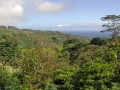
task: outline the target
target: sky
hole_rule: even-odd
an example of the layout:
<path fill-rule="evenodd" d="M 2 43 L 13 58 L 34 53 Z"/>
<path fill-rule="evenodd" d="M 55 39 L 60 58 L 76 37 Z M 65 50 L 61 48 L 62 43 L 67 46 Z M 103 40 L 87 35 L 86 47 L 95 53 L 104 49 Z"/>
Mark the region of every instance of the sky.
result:
<path fill-rule="evenodd" d="M 120 13 L 120 0 L 0 0 L 0 25 L 10 26 L 14 26 L 22 29 L 23 28 L 30 29 L 49 30 L 98 30 L 102 29 L 101 25 L 106 22 L 101 21 L 101 17 L 103 17 L 107 15 L 114 15 L 112 14 L 119 15 Z"/>

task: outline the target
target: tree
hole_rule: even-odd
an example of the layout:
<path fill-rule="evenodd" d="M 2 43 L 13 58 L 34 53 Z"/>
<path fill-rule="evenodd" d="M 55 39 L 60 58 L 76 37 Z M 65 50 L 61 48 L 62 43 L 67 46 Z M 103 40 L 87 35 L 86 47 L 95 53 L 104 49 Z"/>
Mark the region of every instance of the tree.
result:
<path fill-rule="evenodd" d="M 108 21 L 108 23 L 101 25 L 105 28 L 104 29 L 103 31 L 100 32 L 108 32 L 106 31 L 110 32 L 114 32 L 112 34 L 112 38 L 114 38 L 119 34 L 120 28 L 120 15 L 106 15 L 106 17 L 102 17 L 101 20 L 104 21 Z"/>
<path fill-rule="evenodd" d="M 80 42 L 81 41 L 77 38 L 71 38 L 73 39 L 68 39 L 64 42 L 63 47 L 66 48 L 64 47 L 69 47 L 74 46 L 72 45 Z"/>
<path fill-rule="evenodd" d="M 120 88 L 118 85 L 118 82 L 115 81 L 114 83 L 115 74 L 114 71 L 115 73 L 115 69 L 117 65 L 116 64 L 112 62 L 108 63 L 100 60 L 98 58 L 98 60 L 83 67 L 76 73 L 74 81 L 74 90 L 119 90 Z"/>
<path fill-rule="evenodd" d="M 97 37 L 93 38 L 90 42 L 90 44 L 98 45 L 102 45 L 102 39 L 100 37 Z"/>
<path fill-rule="evenodd" d="M 55 68 L 55 63 L 54 59 L 55 57 L 53 53 L 54 53 L 53 49 L 52 45 L 53 46 L 50 42 L 45 36 L 41 35 L 41 36 L 33 38 L 31 41 L 31 44 L 29 44 L 27 49 L 23 52 L 23 58 L 22 58 L 20 67 L 21 67 L 22 80 L 20 81 L 23 83 L 23 87 L 28 87 L 29 89 L 30 90 L 37 90 L 41 88 L 45 88 L 44 87 L 47 81 L 48 83 L 52 81 L 51 78 L 51 76 Z M 34 48 L 32 48 L 32 44 L 34 43 Z"/>
<path fill-rule="evenodd" d="M 11 64 L 9 65 L 15 64 L 16 57 L 17 59 L 19 56 L 18 43 L 18 39 L 16 38 L 13 40 L 9 39 L 11 38 L 6 37 L 4 41 L 0 42 L 0 61 L 2 61 L 3 68 L 7 63 L 9 64 Z"/>
<path fill-rule="evenodd" d="M 73 87 L 74 87 L 73 84 L 74 78 L 73 77 L 76 72 L 77 72 L 78 68 L 79 67 L 73 66 L 67 66 L 63 67 L 59 69 L 56 70 L 53 75 L 53 83 L 56 85 L 57 89 L 58 90 L 74 90 Z"/>
<path fill-rule="evenodd" d="M 10 73 L 8 72 L 6 71 L 8 70 L 2 69 L 0 71 L 0 90 L 21 90 L 20 82 L 18 78 Z M 22 88 L 22 90 L 23 90 L 23 89 Z M 25 90 L 25 89 L 24 88 L 24 90 Z"/>

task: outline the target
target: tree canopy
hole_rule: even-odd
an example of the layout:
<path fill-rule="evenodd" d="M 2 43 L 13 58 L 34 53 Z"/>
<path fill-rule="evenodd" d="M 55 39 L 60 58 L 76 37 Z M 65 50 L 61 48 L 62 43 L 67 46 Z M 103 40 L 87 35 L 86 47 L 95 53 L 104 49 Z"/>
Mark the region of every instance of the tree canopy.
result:
<path fill-rule="evenodd" d="M 102 25 L 104 28 L 101 32 L 112 32 L 112 36 L 113 38 L 117 36 L 119 34 L 120 28 L 120 15 L 106 15 L 106 16 L 101 18 L 102 21 L 107 21 L 109 22 Z"/>

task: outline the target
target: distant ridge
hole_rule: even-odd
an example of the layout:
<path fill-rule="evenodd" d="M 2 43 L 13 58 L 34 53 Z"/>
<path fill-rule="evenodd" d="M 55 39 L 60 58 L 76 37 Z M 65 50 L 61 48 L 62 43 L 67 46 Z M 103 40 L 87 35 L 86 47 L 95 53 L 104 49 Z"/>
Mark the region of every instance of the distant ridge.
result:
<path fill-rule="evenodd" d="M 78 41 L 84 42 L 88 42 L 91 40 L 88 38 L 83 36 L 79 36 L 70 34 L 66 34 L 62 32 L 58 31 L 51 31 L 47 30 L 49 31 L 39 30 L 25 29 L 19 29 L 13 26 L 0 26 L 0 41 L 3 41 L 5 37 L 14 38 L 18 38 L 19 42 L 20 45 L 22 46 L 26 46 L 27 43 L 31 43 L 31 38 L 36 37 L 34 36 L 39 36 L 43 35 L 48 38 L 48 39 L 56 44 L 62 44 L 68 39 L 76 38 L 80 40 Z"/>

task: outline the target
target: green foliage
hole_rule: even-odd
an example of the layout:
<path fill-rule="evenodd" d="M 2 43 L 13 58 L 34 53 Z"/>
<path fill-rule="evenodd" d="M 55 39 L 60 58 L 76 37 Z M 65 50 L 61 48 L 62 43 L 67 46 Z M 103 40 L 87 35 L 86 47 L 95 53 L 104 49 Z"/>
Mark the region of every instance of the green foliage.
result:
<path fill-rule="evenodd" d="M 24 82 L 22 83 L 30 89 L 28 90 L 36 90 L 42 88 L 44 88 L 45 84 L 45 81 L 47 81 L 47 83 L 51 82 L 50 77 L 51 77 L 51 73 L 53 72 L 55 64 L 54 59 L 54 55 L 52 51 L 52 47 L 50 46 L 52 46 L 49 41 L 49 40 L 47 40 L 45 36 L 41 35 L 43 36 L 35 37 L 31 42 L 31 43 L 35 43 L 35 48 L 32 48 L 30 43 L 30 45 L 28 45 L 28 49 L 25 49 L 27 50 L 23 52 L 23 57 L 21 61 L 21 71 L 23 72 L 21 72 L 23 76 L 21 77 L 24 78 L 22 82 Z M 49 45 L 48 43 L 49 42 Z"/>
<path fill-rule="evenodd" d="M 87 46 L 89 44 L 87 43 L 78 42 L 74 41 L 76 42 L 72 41 L 73 42 L 65 45 L 64 45 L 63 49 L 59 52 L 62 53 L 61 57 L 66 58 L 67 56 L 67 62 L 68 60 L 71 64 L 72 63 L 78 58 L 79 54 L 80 54 L 79 49 L 83 49 L 82 48 Z M 74 40 L 74 39 L 73 38 L 73 40 Z M 69 40 L 68 39 L 68 41 L 69 41 Z M 71 41 L 71 40 L 70 39 L 70 41 Z M 65 44 L 65 43 L 64 42 L 64 44 Z"/>
<path fill-rule="evenodd" d="M 106 45 L 109 40 L 108 38 L 94 37 L 96 38 L 93 38 L 90 42 L 90 44 L 97 45 Z"/>
<path fill-rule="evenodd" d="M 48 83 L 45 88 L 45 90 L 57 90 L 56 86 L 54 84 L 50 84 Z"/>
<path fill-rule="evenodd" d="M 60 69 L 57 69 L 54 73 L 53 81 L 56 86 L 58 90 L 73 90 L 73 76 L 75 72 L 76 72 L 78 68 L 73 66 L 67 66 L 69 67 L 64 67 Z"/>
<path fill-rule="evenodd" d="M 36 72 L 38 65 L 38 59 L 36 53 L 35 54 L 34 50 L 29 50 L 29 49 L 25 52 L 24 53 L 24 58 L 21 59 L 23 59 L 21 63 L 21 68 L 23 76 L 22 78 L 24 78 L 22 82 L 25 84 L 26 84 L 26 87 L 27 85 L 30 90 L 31 90 L 32 86 L 32 81 L 36 80 L 35 79 L 34 76 L 36 75 L 37 71 Z"/>
<path fill-rule="evenodd" d="M 94 62 L 90 64 L 85 66 L 78 71 L 75 76 L 76 77 L 74 87 L 75 85 L 74 90 L 85 90 L 89 89 L 92 90 L 90 89 L 95 90 L 105 90 L 113 88 L 112 83 L 113 78 L 115 77 L 115 73 L 114 73 L 116 65 L 117 64 L 111 63 L 107 63 L 100 60 L 97 60 L 97 62 Z"/>
<path fill-rule="evenodd" d="M 4 42 L 0 42 L 0 56 L 8 56 L 8 58 L 12 58 L 12 56 L 16 56 L 15 55 L 17 51 L 16 52 L 17 45 L 17 41 L 11 41 L 10 38 L 5 38 L 5 41 Z"/>
<path fill-rule="evenodd" d="M 54 31 L 50 31 L 30 30 L 26 29 L 20 30 L 14 27 L 10 26 L 9 27 L 9 28 L 4 27 L 0 27 L 0 67 L 2 67 L 5 65 L 4 69 L 0 68 L 0 90 L 120 90 L 120 55 L 120 37 L 115 38 L 113 39 L 96 37 L 92 39 L 90 43 L 89 44 L 90 39 L 83 37 L 65 34 L 57 31 L 53 32 Z M 108 18 L 103 18 L 106 20 L 111 20 L 110 17 Z M 18 38 L 19 42 L 16 41 L 18 40 L 13 38 Z M 111 18 L 114 19 L 116 18 Z"/>
<path fill-rule="evenodd" d="M 15 60 L 14 59 L 19 57 L 19 53 L 18 44 L 18 39 L 17 38 L 13 40 L 12 40 L 9 38 L 7 36 L 3 42 L 0 42 L 0 58 L 3 63 L 3 68 L 5 64 L 9 62 L 10 63 L 14 62 Z M 14 61 L 13 62 L 13 60 L 14 60 Z"/>
<path fill-rule="evenodd" d="M 68 39 L 64 42 L 63 47 L 65 47 L 71 44 L 75 44 L 80 42 L 81 41 L 77 38 L 71 38 L 73 39 Z"/>
<path fill-rule="evenodd" d="M 98 57 L 102 59 L 104 61 L 110 62 L 114 62 L 118 61 L 117 53 L 113 48 L 105 47 L 107 46 L 104 46 L 100 47 L 96 50 L 94 54 L 95 54 L 95 58 Z M 104 53 L 104 54 L 103 55 L 103 53 Z"/>
<path fill-rule="evenodd" d="M 52 32 L 54 31 L 48 31 L 44 32 L 47 37 L 51 39 L 49 40 L 51 40 L 55 43 L 58 44 L 62 44 L 66 42 L 68 40 L 76 39 L 77 40 L 81 42 L 89 42 L 90 39 L 86 37 L 82 36 L 78 36 L 69 34 L 66 34 L 58 31 Z"/>
<path fill-rule="evenodd" d="M 12 75 L 5 70 L 6 69 L 1 69 L 0 72 L 0 90 L 21 90 L 20 82 L 18 78 L 17 77 Z"/>
<path fill-rule="evenodd" d="M 25 29 L 20 29 L 13 27 L 15 28 L 7 28 L 1 27 L 0 30 L 0 41 L 3 41 L 4 38 L 8 37 L 12 39 L 16 38 L 16 36 L 19 40 L 19 42 L 18 42 L 20 46 L 26 48 L 26 45 L 31 42 L 31 38 L 33 38 L 35 36 L 45 35 L 46 37 L 47 38 L 51 41 L 55 43 L 56 44 L 62 44 L 68 39 L 72 38 L 76 38 L 80 40 L 80 41 L 89 42 L 90 39 L 86 37 L 81 36 L 77 36 L 68 34 L 62 33 L 58 31 L 45 31 L 39 30 Z"/>

